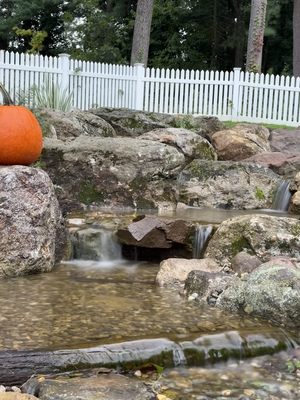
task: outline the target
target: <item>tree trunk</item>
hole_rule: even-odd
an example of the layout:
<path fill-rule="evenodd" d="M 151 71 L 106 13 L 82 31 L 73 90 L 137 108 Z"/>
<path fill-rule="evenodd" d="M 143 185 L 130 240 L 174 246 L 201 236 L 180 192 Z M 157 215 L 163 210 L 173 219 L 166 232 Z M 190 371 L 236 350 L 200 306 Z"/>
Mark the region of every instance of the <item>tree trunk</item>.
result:
<path fill-rule="evenodd" d="M 236 22 L 235 27 L 235 36 L 234 34 L 235 42 L 235 58 L 234 67 L 238 67 L 243 68 L 244 64 L 244 59 L 245 53 L 244 55 L 245 45 L 245 26 L 244 15 L 241 7 L 241 3 L 240 0 L 233 0 L 233 5 L 235 13 Z"/>
<path fill-rule="evenodd" d="M 152 20 L 153 8 L 153 4 L 154 0 L 138 0 L 137 7 L 134 29 L 132 48 L 131 57 L 131 65 L 134 65 L 136 63 L 142 63 L 147 67 L 150 38 L 151 24 Z"/>
<path fill-rule="evenodd" d="M 262 54 L 264 38 L 265 22 L 266 16 L 267 0 L 252 0 L 251 5 L 251 12 L 249 29 L 248 38 L 247 57 L 246 66 L 246 70 L 250 72 L 261 72 Z"/>
<path fill-rule="evenodd" d="M 218 29 L 217 25 L 218 21 L 218 15 L 217 0 L 212 0 L 214 1 L 213 6 L 213 29 L 212 48 L 211 57 L 210 68 L 213 70 L 215 70 L 217 66 L 217 56 L 218 36 Z"/>
<path fill-rule="evenodd" d="M 293 73 L 295 77 L 299 77 L 300 75 L 300 0 L 294 0 L 293 21 Z"/>
<path fill-rule="evenodd" d="M 65 372 L 102 367 L 121 367 L 129 369 L 134 365 L 139 366 L 152 362 L 170 367 L 175 366 L 174 361 L 174 352 L 181 350 L 178 344 L 167 339 L 146 339 L 116 344 L 111 344 L 90 348 L 50 351 L 36 350 L 18 351 L 14 350 L 8 351 L 0 351 L 0 384 L 7 386 L 18 385 L 22 384 L 33 375 L 40 374 L 57 374 Z"/>

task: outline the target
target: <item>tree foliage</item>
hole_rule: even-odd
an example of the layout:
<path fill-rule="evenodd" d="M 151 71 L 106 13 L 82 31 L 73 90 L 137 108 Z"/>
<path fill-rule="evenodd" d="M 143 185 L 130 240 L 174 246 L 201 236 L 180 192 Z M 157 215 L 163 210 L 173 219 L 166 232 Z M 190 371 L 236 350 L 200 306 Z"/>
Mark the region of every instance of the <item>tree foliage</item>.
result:
<path fill-rule="evenodd" d="M 76 57 L 87 60 L 116 63 L 130 63 L 130 57 L 137 0 L 0 0 L 0 48 L 21 51 L 36 51 L 43 54 L 56 55 L 61 52 L 67 52 Z M 245 67 L 247 42 L 251 0 L 155 0 L 154 4 L 148 65 L 152 67 L 229 70 L 236 66 Z M 292 73 L 293 0 L 268 0 L 268 4 L 262 63 L 262 71 L 276 73 Z M 31 35 L 20 35 L 29 30 Z"/>

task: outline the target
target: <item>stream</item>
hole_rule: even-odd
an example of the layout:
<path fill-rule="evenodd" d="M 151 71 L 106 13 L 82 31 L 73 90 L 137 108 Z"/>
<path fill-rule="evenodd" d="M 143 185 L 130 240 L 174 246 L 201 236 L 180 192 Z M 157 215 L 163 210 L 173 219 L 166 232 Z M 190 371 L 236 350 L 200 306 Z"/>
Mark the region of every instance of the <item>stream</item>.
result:
<path fill-rule="evenodd" d="M 187 365 L 180 365 L 176 368 L 166 369 L 155 384 L 161 387 L 167 398 L 178 400 L 185 399 L 203 400 L 208 399 L 300 399 L 300 377 L 288 369 L 288 362 L 293 357 L 300 339 L 299 332 L 285 332 L 280 328 L 260 320 L 228 314 L 223 311 L 206 306 L 201 307 L 187 300 L 176 291 L 155 286 L 155 278 L 160 265 L 154 263 L 122 260 L 118 258 L 114 260 L 73 260 L 63 263 L 50 273 L 22 277 L 0 281 L 0 350 L 64 349 L 81 348 L 145 339 L 166 338 L 178 343 L 190 343 L 203 337 L 201 344 L 208 352 L 214 342 L 214 338 L 218 338 L 220 348 L 228 346 L 228 338 L 233 333 L 242 337 L 264 337 L 268 343 L 279 342 L 284 344 L 285 351 L 271 356 L 265 351 L 262 357 L 244 359 L 243 354 L 221 362 L 210 357 L 201 365 L 197 365 L 194 359 Z M 214 213 L 213 224 L 222 217 Z"/>

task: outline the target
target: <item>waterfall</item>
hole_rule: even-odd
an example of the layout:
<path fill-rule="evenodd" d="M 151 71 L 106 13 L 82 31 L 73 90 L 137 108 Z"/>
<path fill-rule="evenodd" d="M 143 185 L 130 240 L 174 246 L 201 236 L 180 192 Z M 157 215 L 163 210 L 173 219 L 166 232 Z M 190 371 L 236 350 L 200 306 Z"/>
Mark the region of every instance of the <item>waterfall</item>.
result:
<path fill-rule="evenodd" d="M 275 195 L 274 200 L 272 205 L 272 209 L 282 211 L 287 211 L 288 209 L 291 197 L 291 194 L 289 190 L 290 183 L 288 181 L 284 180 L 280 184 Z"/>
<path fill-rule="evenodd" d="M 202 226 L 204 225 L 199 225 L 196 227 L 195 236 L 193 250 L 193 258 L 200 259 L 203 254 L 204 250 L 205 250 L 208 239 L 211 234 L 213 229 L 212 225 Z"/>
<path fill-rule="evenodd" d="M 104 262 L 120 260 L 122 259 L 121 248 L 120 244 L 115 241 L 114 238 L 113 232 L 99 227 L 92 227 L 90 228 L 86 228 L 78 231 L 75 236 L 73 241 L 73 245 L 74 259 L 89 260 Z"/>

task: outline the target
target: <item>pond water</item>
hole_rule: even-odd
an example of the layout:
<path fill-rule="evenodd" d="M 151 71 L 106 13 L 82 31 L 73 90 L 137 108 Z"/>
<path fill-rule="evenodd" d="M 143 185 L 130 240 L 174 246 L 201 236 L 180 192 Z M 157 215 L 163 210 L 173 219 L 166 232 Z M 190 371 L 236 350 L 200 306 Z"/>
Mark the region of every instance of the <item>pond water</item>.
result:
<path fill-rule="evenodd" d="M 279 329 L 253 319 L 241 318 L 226 314 L 222 311 L 208 307 L 200 308 L 193 303 L 188 302 L 175 291 L 160 288 L 155 285 L 155 278 L 159 265 L 150 263 L 102 262 L 77 260 L 63 264 L 50 273 L 23 277 L 0 281 L 0 349 L 64 348 L 69 347 L 85 347 L 96 344 L 119 342 L 133 339 L 165 337 L 175 340 L 189 340 L 202 334 L 230 331 L 277 332 Z"/>
<path fill-rule="evenodd" d="M 211 307 L 200 307 L 193 302 L 189 302 L 176 291 L 156 286 L 155 279 L 159 267 L 156 263 L 132 262 L 121 260 L 92 261 L 79 259 L 63 263 L 50 273 L 22 277 L 0 281 L 0 350 L 13 349 L 56 349 L 77 348 L 149 338 L 167 338 L 181 343 L 193 341 L 200 337 L 204 337 L 202 344 L 209 347 L 212 342 L 208 338 L 217 336 L 225 347 L 232 332 L 243 336 L 248 335 L 253 337 L 264 336 L 272 343 L 273 338 L 285 342 L 289 352 L 298 351 L 293 349 L 300 340 L 299 332 L 285 332 L 279 327 L 272 326 L 268 322 L 229 314 Z M 300 399 L 300 377 L 287 371 L 287 361 L 293 356 L 284 351 L 278 355 L 258 357 L 249 360 L 229 361 L 225 363 L 209 363 L 205 366 L 183 367 L 166 370 L 155 384 L 167 398 L 178 400 L 235 399 L 241 400 L 256 399 Z M 177 218 L 184 213 L 184 218 L 211 223 L 218 223 L 237 214 L 233 212 L 222 211 L 207 213 L 188 209 L 176 214 Z M 101 213 L 91 213 L 90 218 L 101 220 Z M 106 239 L 103 243 L 110 243 Z"/>

